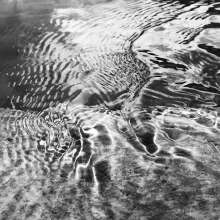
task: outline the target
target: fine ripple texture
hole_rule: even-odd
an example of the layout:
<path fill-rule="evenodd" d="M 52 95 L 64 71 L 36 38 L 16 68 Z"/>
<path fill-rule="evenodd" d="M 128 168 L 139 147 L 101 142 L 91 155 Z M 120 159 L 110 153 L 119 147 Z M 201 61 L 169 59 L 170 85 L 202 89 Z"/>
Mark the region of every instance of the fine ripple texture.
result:
<path fill-rule="evenodd" d="M 0 200 L 0 219 L 64 219 L 85 220 L 94 219 L 101 220 L 117 219 L 142 220 L 147 219 L 180 220 L 220 219 L 220 118 L 219 114 L 220 90 L 220 4 L 214 0 L 187 1 L 177 0 L 52 0 L 1 0 L 0 5 Z"/>

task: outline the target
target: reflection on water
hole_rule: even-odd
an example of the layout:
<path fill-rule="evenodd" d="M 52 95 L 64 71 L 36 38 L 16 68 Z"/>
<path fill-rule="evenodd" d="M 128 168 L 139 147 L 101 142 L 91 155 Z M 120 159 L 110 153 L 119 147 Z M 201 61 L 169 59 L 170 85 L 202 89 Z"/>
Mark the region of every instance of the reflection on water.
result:
<path fill-rule="evenodd" d="M 220 215 L 220 171 L 220 148 L 219 144 L 220 124 L 219 111 L 220 93 L 220 4 L 216 1 L 148 0 L 144 1 L 140 0 L 37 0 L 0 0 L 0 179 L 0 219 L 162 219 L 218 219 Z"/>

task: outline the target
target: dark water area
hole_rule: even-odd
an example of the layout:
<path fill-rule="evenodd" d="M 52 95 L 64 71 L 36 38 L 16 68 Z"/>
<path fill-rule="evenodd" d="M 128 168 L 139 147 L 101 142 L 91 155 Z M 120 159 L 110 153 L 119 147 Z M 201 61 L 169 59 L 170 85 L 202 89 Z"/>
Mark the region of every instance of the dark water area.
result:
<path fill-rule="evenodd" d="M 220 5 L 219 1 L 146 0 L 5 0 L 0 0 L 0 219 L 36 219 L 107 220 L 111 219 L 122 220 L 216 220 L 220 219 L 220 52 Z"/>

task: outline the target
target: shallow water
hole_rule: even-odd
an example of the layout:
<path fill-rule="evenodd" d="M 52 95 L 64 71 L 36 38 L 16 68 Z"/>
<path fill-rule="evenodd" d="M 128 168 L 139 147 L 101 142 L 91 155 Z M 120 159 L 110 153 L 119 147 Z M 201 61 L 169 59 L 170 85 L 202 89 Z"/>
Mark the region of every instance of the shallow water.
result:
<path fill-rule="evenodd" d="M 127 219 L 132 220 L 165 219 L 220 219 L 220 119 L 219 114 L 220 92 L 220 5 L 217 1 L 147 0 L 63 0 L 0 0 L 0 219 L 72 219 L 76 220 L 99 219 Z"/>

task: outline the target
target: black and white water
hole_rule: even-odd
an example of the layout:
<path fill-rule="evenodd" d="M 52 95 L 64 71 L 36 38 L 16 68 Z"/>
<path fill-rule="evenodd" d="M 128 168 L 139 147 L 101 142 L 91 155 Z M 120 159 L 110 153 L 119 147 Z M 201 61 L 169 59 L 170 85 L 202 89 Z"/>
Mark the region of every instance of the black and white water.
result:
<path fill-rule="evenodd" d="M 220 2 L 212 0 L 81 0 L 0 0 L 0 219 L 17 220 L 58 220 L 209 220 L 220 220 Z"/>

